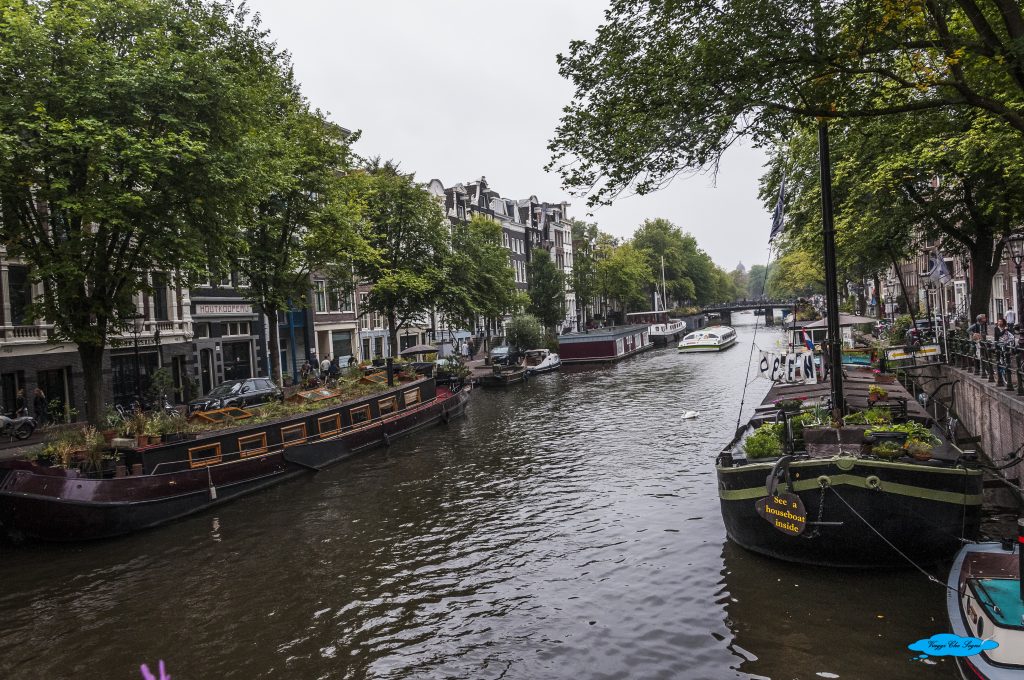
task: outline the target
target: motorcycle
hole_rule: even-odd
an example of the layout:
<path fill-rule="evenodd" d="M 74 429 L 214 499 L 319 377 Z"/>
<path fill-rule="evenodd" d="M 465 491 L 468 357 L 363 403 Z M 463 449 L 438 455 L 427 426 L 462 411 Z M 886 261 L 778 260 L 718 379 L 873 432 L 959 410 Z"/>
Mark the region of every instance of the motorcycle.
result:
<path fill-rule="evenodd" d="M 17 440 L 24 440 L 30 437 L 38 426 L 37 421 L 32 416 L 12 416 L 0 415 L 0 437 L 7 437 Z"/>

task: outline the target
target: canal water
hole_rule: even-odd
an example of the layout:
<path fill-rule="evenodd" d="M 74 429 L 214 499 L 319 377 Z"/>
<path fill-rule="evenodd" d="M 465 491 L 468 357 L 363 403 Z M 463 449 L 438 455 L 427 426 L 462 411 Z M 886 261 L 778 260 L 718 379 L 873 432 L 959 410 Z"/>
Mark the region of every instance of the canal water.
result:
<path fill-rule="evenodd" d="M 952 661 L 918 662 L 906 645 L 946 630 L 943 590 L 913 571 L 855 573 L 793 566 L 758 557 L 727 543 L 718 507 L 713 459 L 734 429 L 746 368 L 753 316 L 739 316 L 740 345 L 718 355 L 680 355 L 671 349 L 653 351 L 614 366 L 540 376 L 512 390 L 474 393 L 467 418 L 396 443 L 391 447 L 163 528 L 118 540 L 75 546 L 3 547 L 0 553 L 0 679 L 140 679 L 139 664 L 163 661 L 174 680 L 368 678 L 564 679 L 601 678 L 890 678 L 954 678 Z M 748 409 L 760 402 L 769 385 L 755 380 L 747 393 Z M 761 330 L 757 344 L 772 347 L 782 334 Z M 699 410 L 697 420 L 679 420 L 680 411 Z"/>

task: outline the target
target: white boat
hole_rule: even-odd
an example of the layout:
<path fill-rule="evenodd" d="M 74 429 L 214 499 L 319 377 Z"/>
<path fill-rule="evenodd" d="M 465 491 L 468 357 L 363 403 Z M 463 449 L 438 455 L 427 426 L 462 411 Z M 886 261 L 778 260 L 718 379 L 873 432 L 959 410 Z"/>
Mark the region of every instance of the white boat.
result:
<path fill-rule="evenodd" d="M 1010 541 L 1005 545 L 994 543 L 978 543 L 964 546 L 954 561 L 947 584 L 947 611 L 953 633 L 962 638 L 975 638 L 974 644 L 983 643 L 978 652 L 965 656 L 955 656 L 962 677 L 972 680 L 1019 680 L 1024 677 L 1024 598 L 1021 591 L 1020 549 L 1024 542 L 1024 521 L 1022 521 L 1017 545 Z"/>
<path fill-rule="evenodd" d="M 648 336 L 655 346 L 663 347 L 678 340 L 686 331 L 686 322 L 679 319 L 670 318 L 667 311 L 661 310 L 630 313 L 626 315 L 626 324 L 641 324 L 649 326 Z"/>
<path fill-rule="evenodd" d="M 730 326 L 712 326 L 688 334 L 678 343 L 678 352 L 706 352 L 721 351 L 737 343 L 736 331 Z"/>
<path fill-rule="evenodd" d="M 561 363 L 559 355 L 547 349 L 536 349 L 525 352 L 527 374 L 532 375 L 554 371 L 560 367 Z"/>

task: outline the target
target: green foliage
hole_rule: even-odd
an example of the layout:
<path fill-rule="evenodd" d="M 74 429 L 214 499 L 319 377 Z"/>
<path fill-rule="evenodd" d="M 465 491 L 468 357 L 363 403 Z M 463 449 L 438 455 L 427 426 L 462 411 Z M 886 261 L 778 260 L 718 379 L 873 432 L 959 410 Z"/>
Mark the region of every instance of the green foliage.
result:
<path fill-rule="evenodd" d="M 598 291 L 601 295 L 616 301 L 626 310 L 637 307 L 647 307 L 645 289 L 653 279 L 653 273 L 644 255 L 630 243 L 619 245 L 603 245 L 601 257 L 597 264 Z"/>
<path fill-rule="evenodd" d="M 471 329 L 478 315 L 488 318 L 499 318 L 517 308 L 518 303 L 514 272 L 509 262 L 507 253 L 502 244 L 502 229 L 500 224 L 482 215 L 475 215 L 468 223 L 455 225 L 452 229 L 452 243 L 445 267 L 447 275 L 444 293 L 438 301 L 438 311 L 443 312 L 447 318 Z"/>
<path fill-rule="evenodd" d="M 900 457 L 904 454 L 904 450 L 901 445 L 891 441 L 884 441 L 876 444 L 871 448 L 872 455 L 882 458 L 890 460 Z"/>
<path fill-rule="evenodd" d="M 984 112 L 1019 139 L 1024 130 L 1024 52 L 1018 48 L 1024 38 L 1018 3 L 953 0 L 946 2 L 879 2 L 743 0 L 734 2 L 621 0 L 612 4 L 592 41 L 575 40 L 558 60 L 561 75 L 574 83 L 574 93 L 549 146 L 553 156 L 548 168 L 558 171 L 565 186 L 591 191 L 591 203 L 607 202 L 631 188 L 642 195 L 662 187 L 681 171 L 714 168 L 723 154 L 741 135 L 756 143 L 773 143 L 803 121 L 813 123 L 814 117 L 853 118 L 941 109 L 943 114 L 972 108 Z"/>
<path fill-rule="evenodd" d="M 866 435 L 872 435 L 877 433 L 894 432 L 903 433 L 907 435 L 908 440 L 912 439 L 933 444 L 938 444 L 940 440 L 936 436 L 931 433 L 930 429 L 915 421 L 909 421 L 902 423 L 883 425 L 867 430 Z"/>
<path fill-rule="evenodd" d="M 585 319 L 587 306 L 592 304 L 599 291 L 599 285 L 597 267 L 596 246 L 599 233 L 597 225 L 579 220 L 571 220 L 573 248 L 573 257 L 570 284 L 576 295 L 577 304 L 580 308 L 579 317 L 584 324 L 590 319 Z"/>
<path fill-rule="evenodd" d="M 450 291 L 445 284 L 445 264 L 450 248 L 448 222 L 435 198 L 422 184 L 415 182 L 414 175 L 400 172 L 396 164 L 375 159 L 370 162 L 365 175 L 360 175 L 366 180 L 362 235 L 368 245 L 367 254 L 354 262 L 354 271 L 359 279 L 374 282 L 360 313 L 378 312 L 386 318 L 391 338 L 390 344 L 392 356 L 397 356 L 399 330 L 425 313 Z M 454 308 L 458 304 L 449 302 L 447 306 Z"/>
<path fill-rule="evenodd" d="M 527 271 L 529 284 L 528 293 L 531 301 L 527 310 L 536 317 L 546 329 L 557 329 L 565 318 L 565 276 L 552 260 L 549 252 L 541 248 L 536 248 L 531 251 L 532 257 L 527 266 Z"/>
<path fill-rule="evenodd" d="M 544 336 L 543 328 L 540 322 L 535 316 L 528 314 L 521 314 L 513 317 L 506 325 L 505 330 L 507 345 L 523 350 L 528 350 L 542 347 Z"/>
<path fill-rule="evenodd" d="M 892 415 L 889 409 L 879 407 L 875 407 L 862 411 L 852 413 L 844 417 L 844 424 L 849 425 L 884 425 L 890 423 L 892 419 Z"/>
<path fill-rule="evenodd" d="M 744 450 L 749 458 L 775 457 L 782 455 L 783 451 L 784 424 L 780 423 L 767 423 L 762 425 L 744 440 Z"/>
<path fill-rule="evenodd" d="M 904 341 L 904 337 L 906 333 L 913 325 L 913 319 L 908 315 L 901 315 L 895 319 L 893 323 L 886 332 L 886 336 L 890 344 L 897 345 L 902 345 Z"/>

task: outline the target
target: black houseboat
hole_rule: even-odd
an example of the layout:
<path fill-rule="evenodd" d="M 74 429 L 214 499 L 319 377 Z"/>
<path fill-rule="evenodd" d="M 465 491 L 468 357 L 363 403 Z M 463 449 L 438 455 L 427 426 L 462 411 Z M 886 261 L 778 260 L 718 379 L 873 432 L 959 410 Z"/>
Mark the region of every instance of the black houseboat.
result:
<path fill-rule="evenodd" d="M 28 461 L 0 462 L 0 528 L 11 537 L 58 541 L 74 541 L 112 537 L 166 523 L 307 472 L 319 470 L 361 451 L 376 447 L 416 430 L 463 414 L 469 395 L 469 389 L 438 387 L 432 377 L 399 384 L 382 392 L 318 410 L 285 417 L 279 420 L 209 432 L 194 440 L 147 447 L 128 454 L 141 474 L 105 479 L 84 478 L 77 471 L 47 467 Z"/>

